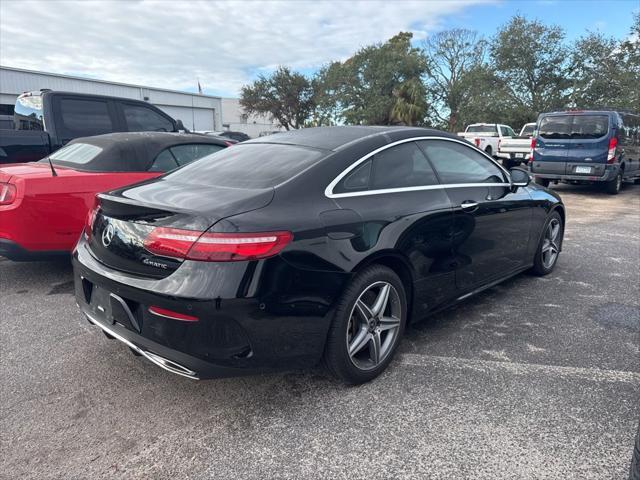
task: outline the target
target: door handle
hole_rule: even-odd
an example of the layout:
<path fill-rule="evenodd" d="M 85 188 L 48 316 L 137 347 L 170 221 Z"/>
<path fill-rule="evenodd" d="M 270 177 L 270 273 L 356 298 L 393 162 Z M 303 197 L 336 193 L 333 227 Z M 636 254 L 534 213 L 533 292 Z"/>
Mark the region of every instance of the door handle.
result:
<path fill-rule="evenodd" d="M 475 210 L 478 206 L 478 202 L 469 201 L 465 201 L 463 202 L 462 202 L 460 206 L 461 206 L 462 210 L 467 211 L 471 211 Z"/>

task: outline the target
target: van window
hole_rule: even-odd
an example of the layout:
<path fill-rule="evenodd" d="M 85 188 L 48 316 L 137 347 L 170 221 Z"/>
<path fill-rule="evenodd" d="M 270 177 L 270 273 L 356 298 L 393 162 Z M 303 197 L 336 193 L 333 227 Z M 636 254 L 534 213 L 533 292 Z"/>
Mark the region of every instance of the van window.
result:
<path fill-rule="evenodd" d="M 540 123 L 539 134 L 542 138 L 549 139 L 594 139 L 602 137 L 608 133 L 609 127 L 609 119 L 608 115 L 556 115 L 544 117 Z"/>

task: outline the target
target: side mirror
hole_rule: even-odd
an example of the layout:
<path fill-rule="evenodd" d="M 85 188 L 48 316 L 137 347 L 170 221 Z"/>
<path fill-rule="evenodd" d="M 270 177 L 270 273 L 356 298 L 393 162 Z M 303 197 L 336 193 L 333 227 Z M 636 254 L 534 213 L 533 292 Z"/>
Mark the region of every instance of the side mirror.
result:
<path fill-rule="evenodd" d="M 175 121 L 176 129 L 180 132 L 188 132 L 188 131 L 181 120 L 180 119 L 176 119 Z"/>
<path fill-rule="evenodd" d="M 525 187 L 529 185 L 531 178 L 528 172 L 521 168 L 515 167 L 510 169 L 511 183 L 512 187 Z"/>

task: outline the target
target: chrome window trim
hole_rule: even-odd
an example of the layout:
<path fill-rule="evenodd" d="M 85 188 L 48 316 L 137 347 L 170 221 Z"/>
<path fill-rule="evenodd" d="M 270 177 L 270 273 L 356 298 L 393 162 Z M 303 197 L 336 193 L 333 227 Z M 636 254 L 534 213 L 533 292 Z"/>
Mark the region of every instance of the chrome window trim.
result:
<path fill-rule="evenodd" d="M 376 154 L 387 149 L 400 144 L 422 140 L 441 140 L 448 141 L 460 144 L 484 156 L 504 173 L 506 179 L 510 180 L 510 175 L 506 169 L 483 151 L 477 149 L 472 145 L 464 141 L 451 138 L 435 136 L 422 136 L 418 137 L 413 137 L 396 141 L 378 148 L 360 158 L 340 173 L 325 189 L 325 196 L 332 199 L 337 198 L 353 197 L 371 195 L 376 195 L 388 193 L 394 193 L 447 188 L 482 187 L 510 187 L 512 183 L 477 183 L 443 184 L 393 188 L 374 190 L 368 190 L 355 192 L 333 193 L 333 189 L 343 178 L 360 165 Z"/>

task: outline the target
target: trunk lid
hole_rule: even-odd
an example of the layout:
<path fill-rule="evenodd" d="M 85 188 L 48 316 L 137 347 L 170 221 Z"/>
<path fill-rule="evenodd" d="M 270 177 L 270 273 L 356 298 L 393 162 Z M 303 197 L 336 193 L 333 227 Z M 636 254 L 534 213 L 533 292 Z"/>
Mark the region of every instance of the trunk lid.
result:
<path fill-rule="evenodd" d="M 181 260 L 155 255 L 145 249 L 143 242 L 155 227 L 167 227 L 204 232 L 221 219 L 267 206 L 273 198 L 273 188 L 251 190 L 209 186 L 189 185 L 171 181 L 164 178 L 99 196 L 100 206 L 95 219 L 89 243 L 91 251 L 98 260 L 114 269 L 142 276 L 160 278 L 168 276 L 182 264 Z"/>

